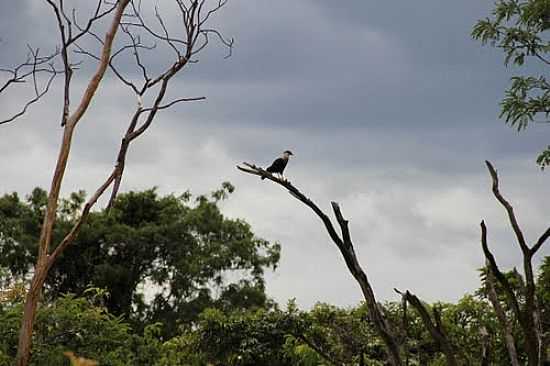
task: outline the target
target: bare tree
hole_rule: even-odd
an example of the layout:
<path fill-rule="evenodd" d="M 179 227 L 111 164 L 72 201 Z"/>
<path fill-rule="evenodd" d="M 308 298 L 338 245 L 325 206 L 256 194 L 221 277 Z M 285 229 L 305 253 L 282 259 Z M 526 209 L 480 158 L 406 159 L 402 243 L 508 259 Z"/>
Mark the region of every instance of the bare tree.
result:
<path fill-rule="evenodd" d="M 340 229 L 341 233 L 337 233 L 330 219 L 317 205 L 294 186 L 287 180 L 277 178 L 270 173 L 263 169 L 254 165 L 245 162 L 242 166 L 236 167 L 243 172 L 267 178 L 288 190 L 291 195 L 313 210 L 317 216 L 321 219 L 330 237 L 341 253 L 346 263 L 348 269 L 360 286 L 368 308 L 369 316 L 372 321 L 377 332 L 386 345 L 390 363 L 395 366 L 402 365 L 400 350 L 400 346 L 392 328 L 376 300 L 374 292 L 370 284 L 367 276 L 358 261 L 355 252 L 349 229 L 349 222 L 343 217 L 339 204 L 335 202 L 331 202 L 332 208 Z"/>
<path fill-rule="evenodd" d="M 141 10 L 141 1 L 121 0 L 112 3 L 105 0 L 97 0 L 95 10 L 85 23 L 79 22 L 75 9 L 68 10 L 63 0 L 45 0 L 54 12 L 60 36 L 60 56 L 64 75 L 61 125 L 63 129 L 63 135 L 50 189 L 38 247 L 38 256 L 30 286 L 26 295 L 16 361 L 18 366 L 25 366 L 29 364 L 34 319 L 42 289 L 49 271 L 64 250 L 74 241 L 92 209 L 102 195 L 111 187 L 112 191 L 109 202 L 111 206 L 119 190 L 128 150 L 131 143 L 145 132 L 152 124 L 158 112 L 169 108 L 181 102 L 201 100 L 205 97 L 181 98 L 165 101 L 169 83 L 187 64 L 198 61 L 195 56 L 209 44 L 209 37 L 215 36 L 231 50 L 232 42 L 224 38 L 219 31 L 207 27 L 209 18 L 227 3 L 222 0 L 211 1 L 203 0 L 175 0 L 181 22 L 178 26 L 179 35 L 170 34 L 168 26 L 161 16 L 159 10 L 155 7 L 156 26 L 148 24 Z M 56 219 L 59 196 L 76 127 L 86 112 L 108 68 L 136 95 L 138 102 L 136 110 L 131 113 L 127 130 L 123 136 L 114 167 L 103 182 L 85 204 L 80 215 L 67 235 L 58 243 L 52 243 L 52 232 Z M 75 109 L 71 110 L 71 87 L 76 64 L 70 60 L 74 54 L 87 57 L 97 61 L 97 67 Z M 156 44 L 148 46 L 141 41 L 143 35 L 162 43 L 173 51 L 173 58 L 163 70 L 154 76 L 140 56 L 142 52 L 155 48 Z M 135 81 L 133 74 L 125 75 L 116 64 L 123 55 L 130 56 L 139 72 L 140 81 Z M 103 37 L 94 29 L 99 20 L 110 16 L 111 20 Z M 127 42 L 117 50 L 114 42 L 118 29 L 124 34 Z M 100 49 L 99 55 L 89 50 L 84 43 L 84 39 L 96 41 Z M 150 95 L 152 104 L 144 107 L 143 98 Z"/>
<path fill-rule="evenodd" d="M 541 315 L 536 292 L 536 285 L 532 265 L 532 260 L 534 256 L 550 236 L 550 226 L 533 245 L 529 246 L 521 229 L 511 204 L 504 198 L 500 192 L 497 172 L 488 160 L 486 164 L 492 180 L 492 192 L 497 200 L 507 212 L 510 224 L 514 232 L 517 243 L 521 250 L 523 258 L 523 267 L 525 279 L 525 286 L 522 290 L 525 301 L 520 301 L 506 277 L 499 268 L 494 256 L 489 249 L 487 241 L 487 229 L 484 221 L 481 222 L 481 245 L 488 264 L 489 271 L 496 279 L 504 291 L 508 303 L 524 335 L 524 343 L 529 366 L 541 366 L 545 361 L 544 335 L 541 322 Z M 514 362 L 513 352 L 507 343 L 510 358 Z M 506 323 L 499 315 L 499 321 L 506 331 Z M 513 342 L 508 339 L 506 343 Z M 495 308 L 497 315 L 499 311 Z"/>

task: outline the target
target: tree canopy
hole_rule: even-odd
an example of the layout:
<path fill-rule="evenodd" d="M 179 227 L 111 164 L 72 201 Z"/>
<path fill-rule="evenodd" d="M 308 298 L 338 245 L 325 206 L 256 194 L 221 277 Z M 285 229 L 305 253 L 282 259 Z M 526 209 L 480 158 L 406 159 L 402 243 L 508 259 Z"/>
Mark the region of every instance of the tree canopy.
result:
<path fill-rule="evenodd" d="M 540 75 L 514 76 L 510 86 L 505 92 L 505 96 L 501 103 L 501 111 L 500 116 L 504 118 L 506 123 L 519 130 L 523 130 L 533 123 L 550 123 L 550 82 L 547 77 L 550 64 L 550 40 L 549 36 L 550 24 L 550 2 L 546 0 L 498 0 L 491 16 L 477 22 L 472 31 L 472 36 L 484 44 L 489 44 L 500 49 L 504 52 L 506 65 L 510 64 L 521 66 L 529 62 L 534 62 L 540 64 L 543 70 Z M 543 168 L 550 165 L 550 145 L 537 156 L 537 163 Z"/>
<path fill-rule="evenodd" d="M 234 308 L 265 307 L 270 302 L 264 293 L 264 269 L 276 267 L 279 259 L 280 245 L 257 237 L 245 220 L 227 218 L 221 213 L 219 205 L 235 189 L 228 183 L 224 183 L 222 188 L 210 194 L 194 197 L 190 194 L 160 196 L 155 189 L 121 194 L 110 209 L 93 212 L 73 245 L 66 250 L 51 270 L 46 282 L 46 296 L 54 299 L 67 292 L 80 297 L 89 287 L 107 290 L 105 304 L 110 313 L 124 316 L 134 320 L 161 321 L 166 325 L 164 331 L 172 335 L 177 326 L 195 318 L 206 307 Z M 0 197 L 0 214 L 2 226 L 0 230 L 0 267 L 7 269 L 9 276 L 4 276 L 4 280 L 27 276 L 32 269 L 37 250 L 36 244 L 40 229 L 40 219 L 45 203 L 45 192 L 37 187 L 24 201 L 15 193 Z M 76 218 L 84 200 L 84 192 L 76 192 L 61 202 L 54 234 L 63 237 Z M 231 272 L 238 272 L 237 280 L 232 280 Z"/>

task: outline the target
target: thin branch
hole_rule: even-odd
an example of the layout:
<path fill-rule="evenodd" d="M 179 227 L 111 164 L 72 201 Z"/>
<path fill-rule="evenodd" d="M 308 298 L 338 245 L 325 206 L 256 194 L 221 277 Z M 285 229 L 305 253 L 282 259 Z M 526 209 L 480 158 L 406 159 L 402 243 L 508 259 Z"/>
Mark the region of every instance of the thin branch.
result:
<path fill-rule="evenodd" d="M 228 0 L 219 0 L 217 5 L 209 11 L 208 12 L 204 18 L 200 21 L 199 22 L 199 26 L 201 26 L 207 22 L 211 15 L 218 11 L 221 8 L 227 4 Z"/>
<path fill-rule="evenodd" d="M 201 29 L 199 33 L 203 35 L 205 39 L 204 43 L 195 50 L 192 54 L 194 55 L 198 53 L 204 48 L 205 48 L 208 43 L 208 34 L 213 33 L 211 34 L 217 35 L 216 36 L 221 43 L 228 48 L 228 54 L 223 58 L 228 58 L 232 56 L 232 52 L 234 43 L 234 39 L 232 38 L 228 40 L 226 40 L 220 32 L 214 29 Z"/>
<path fill-rule="evenodd" d="M 28 101 L 23 107 L 20 111 L 8 118 L 0 121 L 0 125 L 8 123 L 13 121 L 25 114 L 30 106 L 35 103 L 39 101 L 43 96 L 47 94 L 49 90 L 51 85 L 57 74 L 57 73 L 53 72 L 50 76 L 44 88 L 40 91 L 38 91 L 36 78 L 33 75 L 33 82 L 35 86 L 35 97 Z M 52 66 L 52 70 L 54 69 Z"/>
<path fill-rule="evenodd" d="M 29 51 L 27 57 L 26 61 L 18 65 L 12 69 L 0 68 L 0 72 L 11 74 L 11 77 L 6 80 L 0 88 L 0 94 L 8 89 L 12 85 L 26 82 L 29 77 L 32 81 L 34 96 L 24 104 L 20 111 L 0 121 L 0 125 L 8 123 L 13 121 L 25 114 L 30 106 L 39 101 L 43 96 L 47 94 L 53 81 L 61 71 L 56 70 L 52 60 L 60 53 L 57 49 L 51 54 L 47 56 L 40 56 L 40 50 L 27 45 Z M 38 77 L 39 74 L 50 74 L 43 87 L 40 87 Z M 42 66 L 47 64 L 47 68 Z"/>
<path fill-rule="evenodd" d="M 76 13 L 73 9 L 73 20 L 74 24 L 80 32 L 74 37 L 69 38 L 67 46 L 79 40 L 83 35 L 90 34 L 90 30 L 93 24 L 116 9 L 116 1 L 108 8 L 104 12 L 100 12 L 103 4 L 103 0 L 98 0 L 97 6 L 93 16 L 89 18 L 87 23 L 85 27 L 81 27 L 78 23 L 76 17 Z"/>
<path fill-rule="evenodd" d="M 92 197 L 87 201 L 79 218 L 75 224 L 70 231 L 53 251 L 48 258 L 48 270 L 53 266 L 59 255 L 63 252 L 65 248 L 73 242 L 80 231 L 81 228 L 88 216 L 92 207 L 94 206 L 97 201 L 101 196 L 113 182 L 115 178 L 115 170 L 110 175 L 105 181 L 96 191 Z"/>
<path fill-rule="evenodd" d="M 508 214 L 511 225 L 518 241 L 519 246 L 524 254 L 528 254 L 530 252 L 529 248 L 526 243 L 524 236 L 520 228 L 515 215 L 513 208 L 509 202 L 503 197 L 499 190 L 499 184 L 497 172 L 489 161 L 485 161 L 487 167 L 490 173 L 492 180 L 492 189 L 493 193 L 496 198 L 506 210 Z"/>
<path fill-rule="evenodd" d="M 168 103 L 163 105 L 160 105 L 155 109 L 159 110 L 163 110 L 169 108 L 174 105 L 178 103 L 184 102 L 199 101 L 206 100 L 206 97 L 202 96 L 202 97 L 179 98 L 172 101 Z M 153 107 L 149 108 L 145 108 L 144 107 L 143 112 L 147 112 L 151 111 L 155 108 Z"/>
<path fill-rule="evenodd" d="M 67 37 L 70 37 L 70 29 L 66 32 L 64 23 L 60 8 L 51 0 L 46 0 L 47 2 L 52 8 L 56 16 L 58 28 L 61 40 L 61 53 L 64 69 L 64 86 L 63 107 L 61 121 L 61 126 L 65 126 L 68 117 L 70 112 L 69 110 L 70 104 L 70 82 L 73 74 L 73 70 L 68 56 L 68 41 Z M 62 0 L 60 3 L 62 8 Z"/>
<path fill-rule="evenodd" d="M 159 11 L 157 6 L 155 6 L 155 16 L 161 27 L 163 31 L 165 38 L 166 42 L 175 53 L 178 59 L 181 58 L 181 54 L 177 47 L 175 45 L 170 39 L 169 33 L 161 16 L 160 15 Z"/>
<path fill-rule="evenodd" d="M 490 251 L 488 247 L 487 240 L 487 229 L 484 221 L 480 222 L 481 232 L 481 240 L 482 248 L 488 264 L 490 264 L 488 268 L 502 286 L 504 290 L 511 308 L 517 318 L 521 320 L 522 316 L 518 300 L 508 280 L 500 270 L 493 255 Z"/>
<path fill-rule="evenodd" d="M 531 254 L 534 255 L 542 246 L 550 236 L 550 226 L 541 236 L 537 241 L 535 245 L 531 248 Z"/>

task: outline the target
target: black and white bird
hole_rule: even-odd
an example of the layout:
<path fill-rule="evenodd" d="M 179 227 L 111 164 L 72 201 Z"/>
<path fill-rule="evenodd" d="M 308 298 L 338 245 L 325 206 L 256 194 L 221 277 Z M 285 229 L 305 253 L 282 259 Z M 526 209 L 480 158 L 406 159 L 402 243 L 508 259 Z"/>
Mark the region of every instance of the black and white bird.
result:
<path fill-rule="evenodd" d="M 282 156 L 276 159 L 266 170 L 267 171 L 273 174 L 279 174 L 282 179 L 283 177 L 283 172 L 289 160 L 290 156 L 295 155 L 289 150 L 287 150 L 283 152 Z M 261 179 L 265 179 L 265 176 L 262 176 Z"/>

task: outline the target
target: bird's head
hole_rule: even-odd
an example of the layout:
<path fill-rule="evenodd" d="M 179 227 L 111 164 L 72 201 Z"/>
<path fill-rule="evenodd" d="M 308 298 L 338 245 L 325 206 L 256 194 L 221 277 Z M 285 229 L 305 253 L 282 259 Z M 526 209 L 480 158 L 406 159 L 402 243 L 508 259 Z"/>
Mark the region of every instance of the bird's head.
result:
<path fill-rule="evenodd" d="M 283 152 L 283 158 L 285 159 L 289 159 L 289 157 L 295 155 L 289 150 L 287 150 Z"/>

